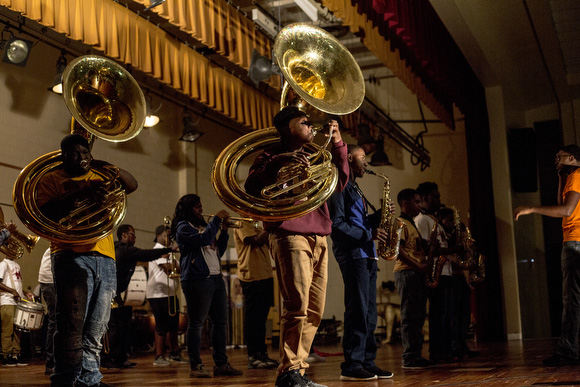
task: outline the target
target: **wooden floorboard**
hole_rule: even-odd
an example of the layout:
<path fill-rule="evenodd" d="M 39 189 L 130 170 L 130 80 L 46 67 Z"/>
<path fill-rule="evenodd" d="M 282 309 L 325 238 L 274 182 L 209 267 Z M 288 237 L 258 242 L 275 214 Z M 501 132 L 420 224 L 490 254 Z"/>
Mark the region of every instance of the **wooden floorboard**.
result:
<path fill-rule="evenodd" d="M 393 379 L 368 382 L 343 382 L 339 380 L 342 356 L 327 356 L 325 362 L 313 363 L 308 372 L 310 378 L 329 387 L 404 386 L 549 386 L 580 385 L 580 366 L 570 366 L 550 369 L 542 366 L 541 360 L 551 355 L 555 344 L 555 340 L 530 340 L 488 344 L 472 345 L 472 348 L 481 352 L 480 356 L 458 363 L 444 364 L 432 369 L 420 371 L 401 370 L 401 344 L 382 345 L 377 352 L 377 364 L 395 373 Z M 247 370 L 246 349 L 228 349 L 228 355 L 233 366 L 244 371 L 244 375 L 240 377 L 222 377 L 207 379 L 193 379 L 188 376 L 189 364 L 173 364 L 168 367 L 156 367 L 152 365 L 153 354 L 146 353 L 131 358 L 138 364 L 134 369 L 120 370 L 103 370 L 103 382 L 118 386 L 142 387 L 155 386 L 204 386 L 208 387 L 247 386 L 274 386 L 275 370 Z M 0 367 L 0 387 L 20 386 L 49 386 L 48 377 L 44 375 L 44 363 L 37 359 L 31 361 L 27 367 Z M 340 345 L 316 347 L 319 351 L 329 354 L 335 354 L 341 351 Z M 210 351 L 203 351 L 203 359 L 207 368 L 212 368 Z M 270 357 L 276 358 L 275 351 L 271 350 Z"/>

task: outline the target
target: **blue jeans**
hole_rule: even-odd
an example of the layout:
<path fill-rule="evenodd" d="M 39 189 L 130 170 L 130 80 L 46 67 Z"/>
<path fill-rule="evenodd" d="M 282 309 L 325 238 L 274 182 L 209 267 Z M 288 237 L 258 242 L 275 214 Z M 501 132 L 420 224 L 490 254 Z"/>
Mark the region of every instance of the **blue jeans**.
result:
<path fill-rule="evenodd" d="M 563 242 L 561 257 L 563 310 L 562 315 L 562 331 L 561 336 L 558 342 L 556 353 L 568 357 L 575 359 L 579 359 L 579 342 L 580 316 L 580 242 L 576 241 Z"/>
<path fill-rule="evenodd" d="M 48 319 L 46 338 L 46 368 L 54 368 L 54 336 L 56 324 L 56 293 L 54 283 L 40 283 L 41 294 L 46 303 L 48 311 L 47 315 Z"/>
<path fill-rule="evenodd" d="M 416 360 L 422 358 L 423 335 L 422 330 L 425 321 L 426 315 L 427 288 L 424 275 L 413 270 L 404 270 L 395 272 L 395 281 L 401 301 L 401 333 L 403 349 L 402 359 L 404 365 Z"/>
<path fill-rule="evenodd" d="M 261 280 L 253 281 L 240 281 L 245 299 L 245 311 L 244 332 L 247 344 L 247 348 L 248 356 L 255 356 L 262 353 L 267 354 L 267 347 L 265 342 L 266 336 L 266 322 L 270 308 L 273 304 L 273 277 Z"/>
<path fill-rule="evenodd" d="M 341 365 L 341 370 L 353 372 L 362 368 L 369 368 L 375 365 L 377 346 L 374 334 L 377 323 L 376 289 L 377 267 L 377 261 L 373 259 L 348 259 L 339 264 L 344 282 L 344 301 L 345 305 L 344 322 L 343 350 L 345 360 Z"/>
<path fill-rule="evenodd" d="M 227 327 L 228 314 L 227 309 L 227 299 L 224 281 L 222 275 L 213 275 L 209 277 L 201 280 L 185 280 L 181 282 L 183 291 L 187 302 L 188 323 L 187 332 L 187 343 L 190 365 L 192 369 L 199 364 L 202 364 L 200 353 L 202 332 L 204 324 L 208 316 L 212 319 L 212 335 L 213 359 L 216 366 L 224 365 L 228 360 L 226 353 Z"/>
<path fill-rule="evenodd" d="M 112 258 L 100 255 L 76 254 L 68 250 L 55 253 L 52 258 L 52 268 L 56 293 L 56 331 L 54 337 L 55 372 L 51 377 L 52 386 L 63 386 L 82 385 L 91 386 L 99 384 L 102 376 L 99 370 L 100 360 L 101 340 L 107 328 L 111 310 L 111 301 L 116 291 L 116 269 L 115 262 Z"/>

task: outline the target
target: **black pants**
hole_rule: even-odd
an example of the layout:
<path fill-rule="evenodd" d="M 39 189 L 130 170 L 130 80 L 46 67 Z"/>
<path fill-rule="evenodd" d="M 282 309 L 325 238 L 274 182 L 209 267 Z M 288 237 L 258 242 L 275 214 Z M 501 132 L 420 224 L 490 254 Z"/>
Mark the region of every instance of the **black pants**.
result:
<path fill-rule="evenodd" d="M 248 282 L 240 280 L 245 300 L 244 332 L 247 344 L 248 356 L 253 356 L 260 353 L 267 353 L 267 348 L 265 343 L 266 333 L 266 322 L 270 307 L 273 305 L 273 278 Z"/>

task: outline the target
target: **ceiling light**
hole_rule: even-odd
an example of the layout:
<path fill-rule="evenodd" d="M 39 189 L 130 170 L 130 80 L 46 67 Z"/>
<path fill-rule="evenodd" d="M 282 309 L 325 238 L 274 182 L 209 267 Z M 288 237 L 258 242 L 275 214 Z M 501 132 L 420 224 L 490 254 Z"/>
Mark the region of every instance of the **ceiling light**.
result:
<path fill-rule="evenodd" d="M 277 65 L 272 63 L 270 59 L 260 54 L 254 49 L 252 53 L 251 61 L 250 66 L 248 71 L 248 75 L 253 82 L 257 85 L 262 81 L 269 79 L 272 75 L 277 74 L 281 74 Z"/>
<path fill-rule="evenodd" d="M 4 49 L 4 53 L 3 62 L 13 64 L 18 66 L 25 67 L 27 63 L 32 46 L 32 42 L 27 40 L 22 39 L 11 36 L 9 40 L 2 42 L 2 48 Z"/>
<path fill-rule="evenodd" d="M 196 126 L 199 121 L 195 124 L 191 122 L 190 116 L 184 114 L 183 119 L 183 134 L 179 140 L 187 142 L 194 142 L 200 137 L 205 134 L 197 130 Z"/>
<path fill-rule="evenodd" d="M 57 60 L 56 65 L 56 75 L 53 81 L 52 85 L 48 90 L 53 92 L 57 94 L 62 94 L 62 75 L 67 65 L 67 60 L 63 51 Z"/>
<path fill-rule="evenodd" d="M 152 99 L 149 93 L 145 93 L 146 107 L 146 116 L 144 126 L 148 128 L 156 125 L 159 123 L 160 119 L 156 114 L 162 106 L 161 102 L 158 107 L 154 110 L 152 104 Z"/>

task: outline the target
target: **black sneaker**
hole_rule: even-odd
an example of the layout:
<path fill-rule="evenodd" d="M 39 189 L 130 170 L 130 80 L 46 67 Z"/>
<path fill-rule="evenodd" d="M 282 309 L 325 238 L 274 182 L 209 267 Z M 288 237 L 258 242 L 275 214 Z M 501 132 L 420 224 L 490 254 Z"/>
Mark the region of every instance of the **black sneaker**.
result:
<path fill-rule="evenodd" d="M 388 379 L 393 377 L 393 373 L 389 371 L 384 370 L 379 367 L 375 365 L 374 366 L 365 368 L 365 370 L 366 370 L 376 375 L 377 375 L 378 379 Z"/>
<path fill-rule="evenodd" d="M 303 379 L 306 384 L 306 386 L 311 387 L 328 387 L 328 386 L 316 383 L 307 377 L 306 374 L 302 376 Z"/>
<path fill-rule="evenodd" d="M 213 371 L 213 375 L 214 377 L 221 376 L 239 376 L 243 374 L 243 372 L 236 369 L 232 367 L 229 363 L 226 363 L 220 366 L 214 366 Z"/>
<path fill-rule="evenodd" d="M 362 368 L 356 370 L 352 371 L 342 370 L 340 378 L 341 381 L 364 381 L 375 380 L 378 378 L 376 374 Z"/>
<path fill-rule="evenodd" d="M 279 363 L 279 362 L 273 359 L 269 358 L 267 353 L 260 353 L 262 354 L 258 354 L 257 356 L 261 361 L 266 363 L 270 369 L 278 367 Z"/>
<path fill-rule="evenodd" d="M 276 380 L 275 385 L 277 387 L 306 387 L 308 386 L 306 382 L 301 375 L 299 370 L 290 370 L 292 371 L 285 372 L 279 375 Z"/>
<path fill-rule="evenodd" d="M 19 366 L 27 366 L 28 364 L 28 363 L 25 359 L 20 356 L 22 355 L 18 355 L 14 357 L 16 360 L 16 365 Z"/>
<path fill-rule="evenodd" d="M 401 369 L 416 370 L 420 370 L 427 369 L 433 367 L 434 363 L 433 362 L 423 358 L 419 358 L 421 359 L 418 359 L 402 365 Z"/>
<path fill-rule="evenodd" d="M 3 365 L 9 367 L 13 367 L 17 366 L 17 360 L 14 356 L 8 355 L 6 355 L 3 361 Z"/>
<path fill-rule="evenodd" d="M 269 368 L 268 364 L 259 358 L 255 356 L 252 356 L 248 357 L 248 369 L 267 369 Z"/>
<path fill-rule="evenodd" d="M 554 355 L 548 358 L 543 360 L 543 363 L 542 361 L 544 367 L 556 367 L 572 365 L 577 365 L 578 361 L 568 357 L 557 354 L 554 354 Z"/>

